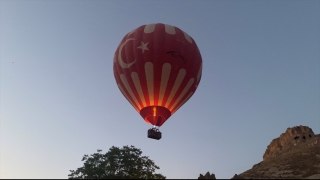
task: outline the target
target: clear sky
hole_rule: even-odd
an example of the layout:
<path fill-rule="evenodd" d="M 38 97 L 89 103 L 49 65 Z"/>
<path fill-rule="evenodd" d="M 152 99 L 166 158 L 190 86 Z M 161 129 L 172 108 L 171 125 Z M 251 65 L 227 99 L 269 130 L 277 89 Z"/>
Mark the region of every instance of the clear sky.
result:
<path fill-rule="evenodd" d="M 82 166 L 81 158 L 85 154 L 91 154 L 102 148 L 104 153 L 112 146 L 134 145 L 139 148 L 161 168 L 158 172 L 170 178 L 194 178 L 209 171 L 215 174 L 217 178 L 230 178 L 236 173 L 241 173 L 261 161 L 264 153 L 271 140 L 277 137 L 289 127 L 304 125 L 311 127 L 316 134 L 320 132 L 320 0 L 314 0 L 262 0 L 258 1 L 232 0 L 221 1 L 215 0 L 168 0 L 158 1 L 136 0 L 96 0 L 90 1 L 80 0 L 74 1 L 50 0 L 0 0 L 0 54 L 0 116 L 1 120 L 0 145 L 0 178 L 66 178 L 70 170 Z M 147 138 L 147 131 L 150 127 L 127 101 L 117 87 L 113 73 L 113 57 L 116 49 L 125 34 L 142 25 L 151 23 L 164 23 L 179 27 L 193 37 L 199 47 L 203 60 L 202 78 L 197 90 L 190 100 L 177 111 L 160 129 L 163 134 L 162 139 L 158 141 Z"/>

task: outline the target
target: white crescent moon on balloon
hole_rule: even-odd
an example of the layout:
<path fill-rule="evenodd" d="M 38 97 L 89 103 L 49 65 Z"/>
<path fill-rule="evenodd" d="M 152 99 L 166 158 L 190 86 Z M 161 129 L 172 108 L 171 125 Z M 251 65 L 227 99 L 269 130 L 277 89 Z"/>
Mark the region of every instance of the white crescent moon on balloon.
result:
<path fill-rule="evenodd" d="M 134 38 L 128 38 L 125 42 L 121 44 L 119 50 L 118 55 L 118 59 L 119 65 L 123 68 L 128 68 L 133 65 L 136 61 L 136 60 L 130 63 L 127 63 L 123 62 L 122 57 L 121 59 L 121 54 L 123 46 L 129 41 L 132 40 L 134 40 Z"/>

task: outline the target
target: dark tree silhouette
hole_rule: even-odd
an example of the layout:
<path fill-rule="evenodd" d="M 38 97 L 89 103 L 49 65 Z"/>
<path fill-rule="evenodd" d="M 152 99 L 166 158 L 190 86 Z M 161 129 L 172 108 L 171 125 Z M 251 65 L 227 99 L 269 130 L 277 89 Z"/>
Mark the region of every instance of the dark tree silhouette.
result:
<path fill-rule="evenodd" d="M 71 173 L 68 175 L 69 179 L 86 179 L 90 178 L 99 179 L 165 179 L 166 177 L 161 174 L 156 174 L 155 171 L 156 169 L 160 169 L 155 163 L 146 156 L 142 156 L 142 151 L 134 146 L 123 146 L 123 148 L 112 146 L 106 154 L 100 153 L 103 151 L 98 149 L 97 152 L 91 155 L 84 155 L 82 159 L 84 162 L 83 166 L 75 170 L 70 170 Z"/>

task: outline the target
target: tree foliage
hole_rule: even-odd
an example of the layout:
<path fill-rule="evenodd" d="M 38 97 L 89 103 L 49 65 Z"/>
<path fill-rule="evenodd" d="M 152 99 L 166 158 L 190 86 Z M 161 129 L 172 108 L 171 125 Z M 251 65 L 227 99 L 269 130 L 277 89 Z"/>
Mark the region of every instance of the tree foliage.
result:
<path fill-rule="evenodd" d="M 134 146 L 123 146 L 123 148 L 112 146 L 106 154 L 100 153 L 103 151 L 98 149 L 96 153 L 90 155 L 84 155 L 82 159 L 84 162 L 83 166 L 75 170 L 70 170 L 71 173 L 68 175 L 69 179 L 86 179 L 90 178 L 99 179 L 162 179 L 167 178 L 161 174 L 156 174 L 155 171 L 157 169 L 161 169 L 147 156 L 142 156 L 142 151 Z"/>

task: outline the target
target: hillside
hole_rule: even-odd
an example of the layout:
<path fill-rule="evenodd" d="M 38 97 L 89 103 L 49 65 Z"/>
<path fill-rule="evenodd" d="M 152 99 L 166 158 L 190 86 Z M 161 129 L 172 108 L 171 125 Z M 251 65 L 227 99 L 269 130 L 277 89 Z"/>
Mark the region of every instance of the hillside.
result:
<path fill-rule="evenodd" d="M 263 161 L 256 164 L 250 169 L 238 175 L 236 173 L 232 179 L 320 179 L 320 134 L 315 134 L 310 127 L 300 125 L 295 127 L 289 128 L 277 138 L 273 139 L 267 148 L 263 156 Z M 215 174 L 211 174 L 208 172 L 204 175 L 200 174 L 199 179 L 216 179 Z"/>
<path fill-rule="evenodd" d="M 302 125 L 291 128 L 288 128 L 285 133 L 282 133 L 279 138 L 274 139 L 267 148 L 265 153 L 263 156 L 263 161 L 253 166 L 252 169 L 246 171 L 236 176 L 231 179 L 266 179 L 264 178 L 273 179 L 278 179 L 309 178 L 319 178 L 320 172 L 320 134 L 316 135 L 313 133 L 312 129 L 306 126 L 300 126 Z"/>

